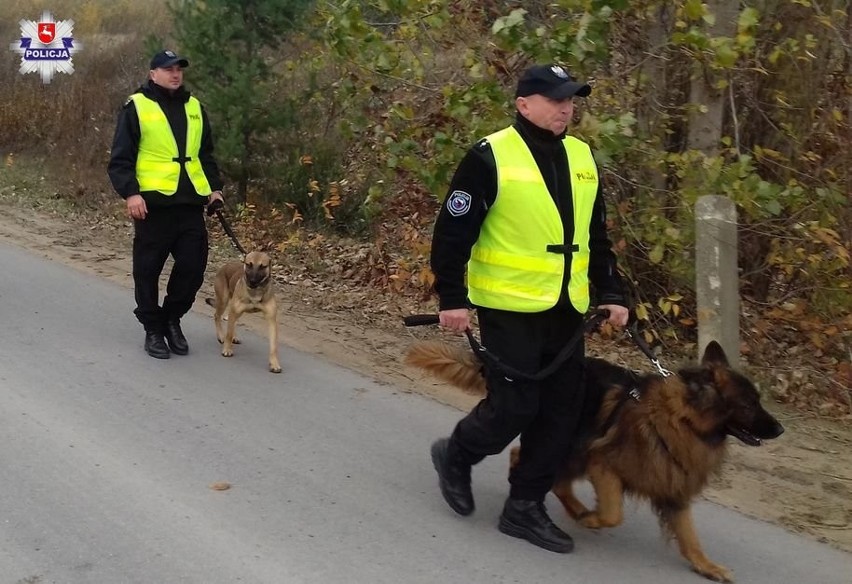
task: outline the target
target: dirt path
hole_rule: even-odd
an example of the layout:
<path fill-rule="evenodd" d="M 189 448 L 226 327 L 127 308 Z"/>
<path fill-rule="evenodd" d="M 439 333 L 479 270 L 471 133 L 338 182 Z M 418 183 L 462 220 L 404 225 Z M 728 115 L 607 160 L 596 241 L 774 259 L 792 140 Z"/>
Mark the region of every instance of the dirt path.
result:
<path fill-rule="evenodd" d="M 843 424 L 804 416 L 785 409 L 773 408 L 787 430 L 781 438 L 757 449 L 734 444 L 721 478 L 707 491 L 706 498 L 754 517 L 769 521 L 852 552 L 852 428 Z M 381 311 L 366 311 L 359 301 L 371 293 L 367 291 L 337 290 L 325 283 L 282 276 L 279 283 L 283 300 L 280 315 L 282 344 L 304 351 L 319 354 L 331 361 L 357 371 L 377 381 L 422 394 L 461 409 L 470 408 L 475 401 L 446 386 L 434 383 L 402 364 L 400 358 L 405 347 L 419 337 L 439 334 L 434 331 L 406 330 L 400 325 L 403 304 L 395 314 L 395 299 L 386 299 Z M 34 211 L 0 197 L 0 241 L 26 248 L 46 257 L 121 284 L 131 293 L 130 258 L 131 225 L 113 222 L 92 225 L 86 220 Z M 215 241 L 211 254 L 210 275 L 224 258 L 236 257 L 225 241 Z M 196 302 L 196 311 L 210 315 L 210 309 L 202 302 Z M 260 326 L 259 321 L 248 316 L 240 326 Z M 213 294 L 209 278 L 200 296 Z M 608 347 L 591 347 L 604 357 Z M 284 348 L 281 358 L 286 371 L 287 352 Z M 128 326 L 136 326 L 132 314 L 128 313 Z"/>

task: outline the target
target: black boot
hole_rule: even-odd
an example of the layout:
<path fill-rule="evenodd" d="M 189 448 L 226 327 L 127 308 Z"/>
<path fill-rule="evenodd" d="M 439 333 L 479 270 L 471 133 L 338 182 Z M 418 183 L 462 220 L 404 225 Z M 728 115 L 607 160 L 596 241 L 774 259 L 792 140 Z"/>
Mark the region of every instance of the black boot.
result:
<path fill-rule="evenodd" d="M 144 347 L 146 352 L 151 356 L 158 359 L 166 359 L 170 358 L 170 352 L 168 347 L 165 342 L 163 333 L 154 331 L 146 331 Z"/>
<path fill-rule="evenodd" d="M 546 550 L 559 553 L 567 553 L 573 551 L 574 543 L 571 537 L 556 526 L 548 516 L 543 503 L 538 501 L 527 501 L 508 498 L 505 504 L 504 509 L 499 521 L 499 530 L 503 533 L 515 537 L 525 539 L 531 543 Z"/>
<path fill-rule="evenodd" d="M 457 513 L 464 516 L 470 515 L 474 511 L 475 507 L 471 489 L 471 466 L 453 459 L 449 451 L 449 439 L 444 438 L 433 443 L 431 447 L 431 455 L 433 463 L 439 477 L 439 484 L 442 495 L 451 508 Z"/>
<path fill-rule="evenodd" d="M 167 321 L 165 337 L 172 352 L 178 355 L 184 355 L 188 354 L 189 349 L 187 341 L 181 329 L 179 321 L 173 320 L 168 322 Z"/>

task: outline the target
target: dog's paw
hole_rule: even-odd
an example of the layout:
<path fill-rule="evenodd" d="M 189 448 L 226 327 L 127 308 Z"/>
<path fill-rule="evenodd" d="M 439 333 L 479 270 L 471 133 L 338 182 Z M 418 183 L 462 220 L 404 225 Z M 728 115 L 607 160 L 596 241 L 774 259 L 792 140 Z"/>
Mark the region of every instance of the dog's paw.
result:
<path fill-rule="evenodd" d="M 280 366 L 270 365 L 269 367 L 269 371 L 277 374 L 282 372 L 282 368 Z"/>
<path fill-rule="evenodd" d="M 732 572 L 723 566 L 714 563 L 708 560 L 699 564 L 692 564 L 692 570 L 710 580 L 717 582 L 730 583 L 734 583 Z"/>
<path fill-rule="evenodd" d="M 241 344 L 241 340 L 235 337 L 232 341 L 233 344 Z"/>
<path fill-rule="evenodd" d="M 221 353 L 223 357 L 232 357 L 234 354 L 232 350 L 228 349 L 223 349 Z"/>
<path fill-rule="evenodd" d="M 520 447 L 513 447 L 510 451 L 510 465 L 509 463 L 510 470 L 514 468 L 520 461 Z"/>
<path fill-rule="evenodd" d="M 576 518 L 579 523 L 583 526 L 590 529 L 599 529 L 603 527 L 603 525 L 597 512 L 593 511 L 588 511 L 581 514 Z"/>
<path fill-rule="evenodd" d="M 591 511 L 589 510 L 578 501 L 572 501 L 573 505 L 563 502 L 563 506 L 568 516 L 572 518 L 573 520 L 578 521 L 583 517 L 587 516 Z"/>

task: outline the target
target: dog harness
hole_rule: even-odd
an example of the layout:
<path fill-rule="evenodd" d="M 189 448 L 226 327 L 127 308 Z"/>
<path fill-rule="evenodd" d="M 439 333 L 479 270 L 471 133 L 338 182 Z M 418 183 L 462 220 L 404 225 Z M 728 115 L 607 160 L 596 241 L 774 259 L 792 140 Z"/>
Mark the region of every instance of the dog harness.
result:
<path fill-rule="evenodd" d="M 599 436 L 604 436 L 612 428 L 621 412 L 628 402 L 631 399 L 637 402 L 641 401 L 641 392 L 638 385 L 634 383 L 630 388 L 623 392 L 618 401 L 600 430 Z M 635 379 L 635 373 L 631 372 Z"/>

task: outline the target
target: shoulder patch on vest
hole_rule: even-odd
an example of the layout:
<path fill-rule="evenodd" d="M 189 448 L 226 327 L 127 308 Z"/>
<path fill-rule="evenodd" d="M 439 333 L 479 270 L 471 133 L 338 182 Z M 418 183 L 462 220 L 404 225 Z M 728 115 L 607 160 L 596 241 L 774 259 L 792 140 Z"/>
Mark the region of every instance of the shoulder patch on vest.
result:
<path fill-rule="evenodd" d="M 447 200 L 447 208 L 451 215 L 455 217 L 464 215 L 471 209 L 471 195 L 464 191 L 456 190 L 451 193 Z"/>

